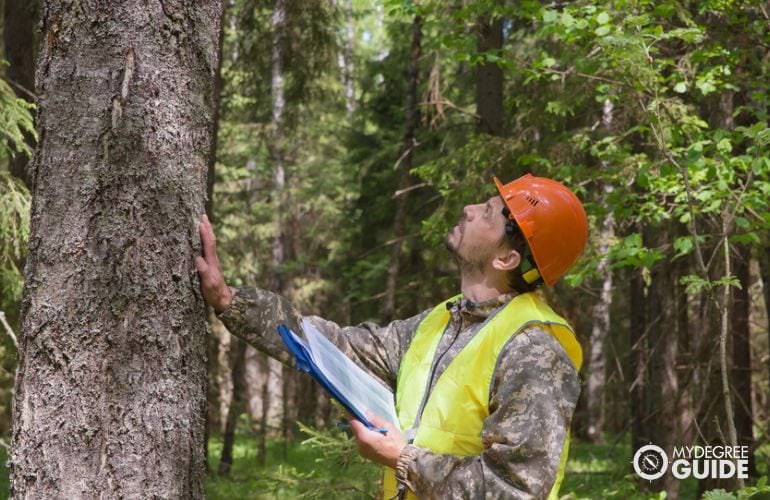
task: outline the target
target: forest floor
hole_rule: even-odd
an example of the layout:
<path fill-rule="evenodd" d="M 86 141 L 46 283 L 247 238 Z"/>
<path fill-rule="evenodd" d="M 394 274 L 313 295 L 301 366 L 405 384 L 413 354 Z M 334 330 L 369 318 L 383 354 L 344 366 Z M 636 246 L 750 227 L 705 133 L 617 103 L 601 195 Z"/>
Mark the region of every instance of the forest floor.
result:
<path fill-rule="evenodd" d="M 359 459 L 344 455 L 332 458 L 320 448 L 297 441 L 285 445 L 280 441 L 272 441 L 267 445 L 265 465 L 259 464 L 255 435 L 240 434 L 234 447 L 234 465 L 228 477 L 221 477 L 215 473 L 222 447 L 221 437 L 214 437 L 209 442 L 209 462 L 212 469 L 205 481 L 206 496 L 210 500 L 270 499 L 279 498 L 332 498 L 336 500 L 375 498 L 380 469 Z M 594 445 L 573 442 L 561 491 L 563 499 L 607 499 L 628 500 L 666 498 L 660 494 L 640 492 L 635 476 L 630 470 L 630 445 L 622 441 L 607 445 Z M 6 450 L 0 447 L 0 498 L 8 498 L 8 470 L 5 466 Z M 697 482 L 693 479 L 681 482 L 681 499 L 696 499 Z M 770 452 L 770 447 L 766 446 L 758 456 L 757 461 L 761 476 L 768 474 L 767 456 Z"/>

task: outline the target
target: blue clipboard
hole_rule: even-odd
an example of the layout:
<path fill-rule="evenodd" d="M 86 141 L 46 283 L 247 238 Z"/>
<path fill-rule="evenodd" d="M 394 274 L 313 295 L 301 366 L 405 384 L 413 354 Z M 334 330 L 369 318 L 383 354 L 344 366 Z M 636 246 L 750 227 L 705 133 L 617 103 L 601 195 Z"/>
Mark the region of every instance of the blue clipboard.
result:
<path fill-rule="evenodd" d="M 289 350 L 294 355 L 297 369 L 307 373 L 314 379 L 336 400 L 352 415 L 361 422 L 368 428 L 380 432 L 387 431 L 375 426 L 367 419 L 363 413 L 354 407 L 345 395 L 340 392 L 338 388 L 333 385 L 320 370 L 314 362 L 310 354 L 310 350 L 306 341 L 298 336 L 285 325 L 281 323 L 278 327 L 279 334 Z"/>

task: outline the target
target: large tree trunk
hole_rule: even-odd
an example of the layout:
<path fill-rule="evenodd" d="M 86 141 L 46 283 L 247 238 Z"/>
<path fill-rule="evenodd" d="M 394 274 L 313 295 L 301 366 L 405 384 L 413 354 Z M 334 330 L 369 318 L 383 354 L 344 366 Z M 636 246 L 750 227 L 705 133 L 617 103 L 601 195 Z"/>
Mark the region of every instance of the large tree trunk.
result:
<path fill-rule="evenodd" d="M 38 0 L 5 0 L 4 10 L 3 37 L 6 58 L 9 63 L 7 78 L 16 91 L 17 96 L 33 103 L 35 97 L 34 93 L 35 41 L 34 37 L 37 14 L 39 4 Z M 31 180 L 28 170 L 28 158 L 22 154 L 18 154 L 9 160 L 9 169 L 12 175 L 22 180 L 27 187 L 31 188 Z M 34 139 L 29 134 L 25 134 L 25 140 L 29 145 L 34 145 Z"/>
<path fill-rule="evenodd" d="M 478 117 L 478 128 L 480 132 L 496 136 L 502 136 L 504 131 L 503 82 L 503 71 L 497 63 L 489 61 L 476 65 L 476 93 L 475 97 Z M 503 37 L 503 19 L 499 17 L 491 17 L 489 13 L 484 13 L 477 23 L 477 52 L 481 54 L 490 53 L 498 56 L 502 55 Z M 496 3 L 503 4 L 500 0 Z"/>
<path fill-rule="evenodd" d="M 418 15 L 414 18 L 412 26 L 412 39 L 410 49 L 410 57 L 406 105 L 406 117 L 403 146 L 400 157 L 397 161 L 397 169 L 399 181 L 399 190 L 396 194 L 396 207 L 394 221 L 393 241 L 391 249 L 382 314 L 383 323 L 387 323 L 392 320 L 395 312 L 395 298 L 403 244 L 406 232 L 408 186 L 412 177 L 410 173 L 412 166 L 413 150 L 415 146 L 415 134 L 419 121 L 418 96 L 419 72 L 419 60 L 421 53 L 422 31 L 422 17 Z"/>
<path fill-rule="evenodd" d="M 211 151 L 214 85 L 221 6 L 218 1 L 177 4 L 128 1 L 77 8 L 58 2 L 45 2 L 42 12 L 43 40 L 37 71 L 40 140 L 33 171 L 34 194 L 24 296 L 19 373 L 15 394 L 11 484 L 13 498 L 203 498 L 206 314 L 192 258 L 200 252 L 197 223 L 204 208 L 208 156 Z"/>

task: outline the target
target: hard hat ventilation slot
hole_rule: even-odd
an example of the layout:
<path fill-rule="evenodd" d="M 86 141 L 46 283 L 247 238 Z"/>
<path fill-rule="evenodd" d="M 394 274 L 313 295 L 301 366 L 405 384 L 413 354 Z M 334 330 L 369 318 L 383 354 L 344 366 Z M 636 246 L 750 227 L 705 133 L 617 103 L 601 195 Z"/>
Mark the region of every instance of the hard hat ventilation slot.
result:
<path fill-rule="evenodd" d="M 537 206 L 537 205 L 539 202 L 540 201 L 536 199 L 529 196 L 525 196 L 526 200 L 533 206 Z"/>

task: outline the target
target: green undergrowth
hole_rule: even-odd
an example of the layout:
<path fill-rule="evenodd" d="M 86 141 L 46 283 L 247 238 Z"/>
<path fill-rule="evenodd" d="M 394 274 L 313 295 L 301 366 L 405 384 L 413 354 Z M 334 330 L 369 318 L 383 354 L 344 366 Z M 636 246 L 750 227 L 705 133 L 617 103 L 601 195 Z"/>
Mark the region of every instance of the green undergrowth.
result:
<path fill-rule="evenodd" d="M 222 447 L 222 439 L 218 436 L 209 440 L 209 466 L 211 470 L 206 479 L 205 487 L 207 498 L 211 500 L 294 498 L 347 499 L 368 499 L 377 497 L 378 480 L 381 472 L 379 467 L 363 460 L 355 452 L 352 441 L 342 432 L 338 430 L 319 432 L 307 429 L 310 434 L 301 434 L 299 440 L 285 444 L 280 441 L 271 441 L 267 444 L 264 464 L 260 464 L 258 459 L 257 436 L 251 433 L 238 435 L 233 451 L 233 468 L 227 477 L 216 474 Z"/>
<path fill-rule="evenodd" d="M 7 451 L 5 447 L 0 447 L 0 463 L 2 467 L 0 467 L 0 498 L 9 498 L 9 470 L 7 466 Z"/>
<path fill-rule="evenodd" d="M 595 444 L 572 442 L 564 480 L 560 492 L 563 499 L 624 499 L 633 500 L 666 498 L 659 493 L 643 491 L 631 465 L 632 452 L 629 438 L 619 441 L 609 437 L 606 444 Z M 696 498 L 697 481 L 693 479 L 680 482 L 680 499 Z"/>
<path fill-rule="evenodd" d="M 335 430 L 301 435 L 299 440 L 285 444 L 276 440 L 268 442 L 264 464 L 260 464 L 258 458 L 257 436 L 251 433 L 241 433 L 237 436 L 234 452 L 233 468 L 227 477 L 216 474 L 222 447 L 221 436 L 214 436 L 209 441 L 209 471 L 205 480 L 206 497 L 211 500 L 270 499 L 297 498 L 359 499 L 376 498 L 380 468 L 358 458 L 351 443 L 342 432 Z M 562 499 L 609 499 L 628 500 L 666 498 L 662 493 L 642 492 L 630 465 L 631 447 L 626 441 L 614 442 L 608 438 L 608 444 L 595 445 L 573 441 L 561 491 Z M 751 499 L 769 499 L 770 495 L 766 486 L 762 491 L 749 487 L 744 492 L 730 493 L 715 491 L 705 496 L 710 500 Z M 8 470 L 6 466 L 7 449 L 0 447 L 0 498 L 9 498 Z M 680 499 L 696 499 L 697 484 L 694 479 L 680 482 Z M 766 444 L 759 449 L 756 456 L 759 473 L 766 476 L 770 446 Z"/>

